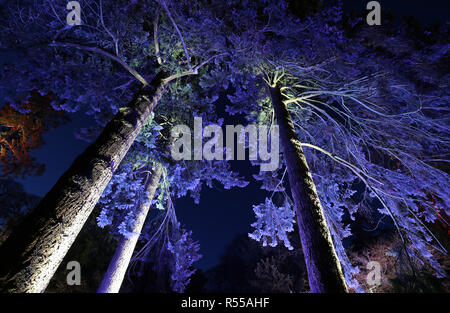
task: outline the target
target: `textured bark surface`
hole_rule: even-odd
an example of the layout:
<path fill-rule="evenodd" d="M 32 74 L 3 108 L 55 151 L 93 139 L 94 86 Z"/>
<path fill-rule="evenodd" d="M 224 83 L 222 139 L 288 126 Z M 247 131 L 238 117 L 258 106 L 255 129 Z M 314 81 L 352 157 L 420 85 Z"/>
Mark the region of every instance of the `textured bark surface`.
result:
<path fill-rule="evenodd" d="M 120 242 L 110 263 L 98 290 L 98 293 L 118 293 L 122 284 L 124 278 L 134 250 L 143 227 L 147 216 L 150 209 L 150 205 L 152 201 L 162 174 L 162 166 L 158 164 L 147 182 L 146 187 L 147 195 L 149 202 L 141 205 L 132 229 L 132 235 L 127 238 L 123 237 Z"/>
<path fill-rule="evenodd" d="M 310 291 L 314 293 L 342 293 L 347 292 L 345 281 L 339 261 L 333 245 L 331 235 L 328 228 L 320 201 L 304 154 L 297 136 L 289 113 L 286 106 L 283 101 L 279 87 L 270 88 L 272 103 L 280 130 L 280 137 L 287 169 L 292 194 L 296 209 L 296 213 L 302 247 L 304 253 L 310 287 Z"/>
<path fill-rule="evenodd" d="M 105 128 L 97 140 L 86 149 L 60 178 L 54 186 L 45 196 L 37 207 L 13 232 L 0 248 L 0 292 L 43 292 L 92 211 L 113 173 L 120 163 L 138 134 L 143 124 L 156 105 L 164 92 L 166 85 L 158 75 L 152 82 L 138 93 L 128 106 L 121 108 L 119 112 Z"/>

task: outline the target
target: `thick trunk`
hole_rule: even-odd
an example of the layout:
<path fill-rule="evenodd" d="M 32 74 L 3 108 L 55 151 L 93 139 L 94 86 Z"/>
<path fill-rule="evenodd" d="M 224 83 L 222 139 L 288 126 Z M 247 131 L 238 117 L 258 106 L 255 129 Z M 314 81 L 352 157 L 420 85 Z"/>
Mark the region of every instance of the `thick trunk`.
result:
<path fill-rule="evenodd" d="M 100 293 L 118 293 L 121 286 L 134 250 L 143 227 L 150 208 L 150 205 L 153 198 L 162 174 L 162 166 L 158 164 L 147 183 L 146 189 L 148 198 L 149 201 L 141 206 L 133 225 L 132 234 L 129 238 L 123 237 L 121 240 L 110 263 L 103 279 L 97 292 Z"/>
<path fill-rule="evenodd" d="M 92 211 L 107 184 L 141 129 L 143 124 L 158 102 L 166 87 L 166 82 L 158 75 L 150 85 L 146 86 L 130 103 L 127 107 L 120 109 L 119 113 L 107 125 L 96 141 L 92 144 L 80 155 L 46 195 L 37 207 L 13 232 L 0 248 L 0 292 L 43 292 Z"/>
<path fill-rule="evenodd" d="M 289 113 L 286 106 L 283 101 L 279 87 L 272 87 L 270 91 L 273 106 L 278 123 L 280 132 L 281 143 L 287 168 L 291 190 L 296 209 L 296 213 L 299 231 L 307 268 L 310 291 L 314 293 L 340 293 L 347 292 L 347 290 L 342 270 L 333 245 L 331 236 L 327 225 L 322 207 L 304 154 L 297 136 Z"/>

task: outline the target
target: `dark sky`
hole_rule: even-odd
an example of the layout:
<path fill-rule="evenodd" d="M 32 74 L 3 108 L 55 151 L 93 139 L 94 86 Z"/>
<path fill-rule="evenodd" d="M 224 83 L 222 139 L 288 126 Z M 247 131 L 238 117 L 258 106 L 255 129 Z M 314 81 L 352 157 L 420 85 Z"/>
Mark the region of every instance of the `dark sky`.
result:
<path fill-rule="evenodd" d="M 403 16 L 413 16 L 420 20 L 423 25 L 428 26 L 440 21 L 448 21 L 448 18 L 450 10 L 450 0 L 377 0 L 380 4 L 382 12 L 385 10 L 391 12 L 398 22 Z M 366 5 L 371 0 L 343 0 L 344 9 L 349 12 L 353 10 L 357 12 L 366 12 Z M 325 4 L 331 0 L 324 0 Z"/>
<path fill-rule="evenodd" d="M 71 122 L 58 127 L 58 128 L 44 135 L 45 146 L 33 154 L 39 162 L 45 164 L 46 169 L 43 175 L 38 177 L 27 177 L 24 179 L 16 179 L 24 185 L 27 192 L 40 196 L 44 196 L 50 189 L 61 175 L 68 169 L 77 156 L 87 148 L 88 143 L 76 139 L 74 135 L 74 130 L 89 126 L 92 122 L 89 117 L 82 113 L 70 114 Z"/>
<path fill-rule="evenodd" d="M 196 240 L 200 241 L 202 258 L 196 265 L 202 269 L 206 269 L 218 263 L 220 254 L 224 252 L 224 247 L 230 243 L 235 235 L 250 232 L 250 224 L 255 220 L 251 205 L 263 202 L 267 193 L 258 189 L 257 184 L 252 184 L 242 190 L 236 188 L 231 191 L 225 191 L 220 188 L 210 189 L 206 188 L 203 192 L 200 205 L 195 205 L 191 199 L 181 199 L 176 202 L 177 213 L 181 222 L 189 229 L 193 230 L 193 235 Z M 35 154 L 39 161 L 46 164 L 46 173 L 40 177 L 32 177 L 21 180 L 27 192 L 42 196 L 51 188 L 58 178 L 70 165 L 75 158 L 79 154 L 87 147 L 86 143 L 75 139 L 73 133 L 75 129 L 88 126 L 91 122 L 85 115 L 77 114 L 72 117 L 72 123 L 61 126 L 45 135 L 46 145 Z M 382 10 L 390 9 L 398 19 L 403 15 L 413 15 L 427 25 L 447 19 L 450 11 L 450 1 L 446 0 L 411 1 L 405 0 L 380 1 Z M 360 1 L 344 0 L 345 10 L 353 9 L 359 12 L 364 12 L 367 1 Z M 231 166 L 246 176 L 258 169 L 251 169 L 248 161 L 236 161 Z"/>

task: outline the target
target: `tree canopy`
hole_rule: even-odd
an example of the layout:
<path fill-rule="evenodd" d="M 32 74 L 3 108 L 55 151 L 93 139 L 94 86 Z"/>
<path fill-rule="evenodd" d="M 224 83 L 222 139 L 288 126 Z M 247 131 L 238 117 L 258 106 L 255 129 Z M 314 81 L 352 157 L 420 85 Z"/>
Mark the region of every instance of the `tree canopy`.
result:
<path fill-rule="evenodd" d="M 78 161 L 75 181 L 55 184 L 65 194 L 74 194 L 72 183 L 80 186 L 83 209 L 74 209 L 63 216 L 80 216 L 80 228 L 96 204 L 99 212 L 97 224 L 119 240 L 133 236 L 133 226 L 144 204 L 157 209 L 139 235 L 140 241 L 130 265 L 130 271 L 142 277 L 160 271 L 161 277 L 170 273 L 170 290 L 184 292 L 194 272 L 192 264 L 199 259 L 199 244 L 177 218 L 174 201 L 189 194 L 198 203 L 204 190 L 218 181 L 224 190 L 258 183 L 268 194 L 263 203 L 254 203 L 255 221 L 248 236 L 266 247 L 277 248 L 283 256 L 263 255 L 251 276 L 262 284 L 269 278 L 276 283 L 271 291 L 298 291 L 299 278 L 278 270 L 290 256 L 309 258 L 310 247 L 293 242 L 291 231 L 299 231 L 303 241 L 309 235 L 302 230 L 301 210 L 305 203 L 299 203 L 296 194 L 303 193 L 323 216 L 321 234 L 330 241 L 331 253 L 322 259 L 338 257 L 336 275 L 342 270 L 346 285 L 354 291 L 361 292 L 368 289 L 358 280 L 361 270 L 347 244 L 357 239 L 358 217 L 372 218 L 371 231 L 379 229 L 381 223 L 388 223 L 396 235 L 396 256 L 414 276 L 425 269 L 439 278 L 446 278 L 446 269 L 441 259 L 448 257 L 448 242 L 434 225 L 441 224 L 448 228 L 450 186 L 448 177 L 449 23 L 424 32 L 409 22 L 398 27 L 382 26 L 376 29 L 367 26 L 363 19 L 344 13 L 341 3 L 323 8 L 308 1 L 258 0 L 252 1 L 180 0 L 130 1 L 82 0 L 83 24 L 70 27 L 65 21 L 66 7 L 64 2 L 27 0 L 21 2 L 22 11 L 13 0 L 1 8 L 0 53 L 14 53 L 16 58 L 3 62 L 0 78 L 0 89 L 8 104 L 0 109 L 0 153 L 1 169 L 4 175 L 38 175 L 44 169 L 29 153 L 43 145 L 43 133 L 66 121 L 68 115 L 79 111 L 94 117 L 94 125 L 77 131 L 77 137 L 94 143 Z M 292 138 L 285 138 L 279 166 L 275 171 L 257 173 L 249 183 L 233 170 L 228 160 L 174 160 L 170 152 L 173 147 L 171 129 L 180 124 L 192 126 L 196 117 L 201 117 L 205 125 L 216 124 L 223 128 L 223 112 L 219 112 L 217 101 L 221 95 L 228 98 L 225 115 L 244 118 L 248 124 L 262 126 L 293 125 Z M 295 184 L 301 177 L 290 177 L 294 153 L 304 162 L 305 178 L 311 177 L 309 190 Z M 163 170 L 155 192 L 150 199 L 146 184 L 158 166 Z M 35 219 L 45 224 L 45 217 L 56 215 L 38 207 Z M 82 166 L 103 163 L 100 173 Z M 117 153 L 105 150 L 116 142 L 121 142 Z M 262 143 L 244 141 L 249 151 Z M 52 206 L 47 209 L 62 213 L 66 207 Z M 47 264 L 62 262 L 49 254 Z M 279 93 L 281 103 L 274 103 L 273 90 Z M 92 181 L 88 196 L 82 188 Z M 320 274 L 310 269 L 306 259 L 308 275 Z M 285 108 L 285 116 L 279 116 L 280 104 Z M 256 167 L 263 162 L 257 160 L 250 163 Z M 39 226 L 47 234 L 46 226 Z"/>

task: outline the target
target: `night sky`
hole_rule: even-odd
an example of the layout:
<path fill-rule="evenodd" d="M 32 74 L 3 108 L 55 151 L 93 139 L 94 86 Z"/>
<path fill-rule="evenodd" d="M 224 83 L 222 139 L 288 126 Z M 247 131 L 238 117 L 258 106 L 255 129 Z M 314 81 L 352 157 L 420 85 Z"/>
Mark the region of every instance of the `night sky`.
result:
<path fill-rule="evenodd" d="M 395 17 L 397 22 L 401 21 L 403 16 L 412 16 L 418 19 L 423 25 L 428 26 L 438 22 L 442 22 L 448 20 L 448 16 L 450 11 L 450 1 L 444 0 L 388 0 L 379 0 L 382 11 L 390 11 Z M 363 0 L 343 0 L 344 9 L 348 11 L 363 12 L 366 10 L 366 6 L 369 1 Z M 325 3 L 335 1 L 324 0 Z"/>
<path fill-rule="evenodd" d="M 251 229 L 250 224 L 255 220 L 251 205 L 263 202 L 268 193 L 259 189 L 259 185 L 254 183 L 245 188 L 236 188 L 231 191 L 224 190 L 217 184 L 217 188 L 211 189 L 205 187 L 199 205 L 195 205 L 191 198 L 177 199 L 175 206 L 180 221 L 189 229 L 193 231 L 193 237 L 200 242 L 203 258 L 195 264 L 198 268 L 207 269 L 218 263 L 219 259 L 225 248 L 237 234 L 248 233 Z M 34 154 L 40 163 L 46 163 L 46 172 L 41 177 L 29 177 L 17 180 L 24 184 L 26 191 L 36 195 L 43 196 L 52 187 L 59 177 L 70 165 L 75 158 L 87 147 L 88 143 L 78 140 L 74 136 L 74 130 L 89 126 L 93 121 L 87 116 L 80 113 L 71 116 L 72 122 L 59 127 L 45 135 L 46 145 Z M 450 1 L 446 0 L 438 1 L 429 1 L 391 0 L 389 1 L 379 1 L 383 10 L 388 8 L 398 20 L 404 15 L 410 15 L 416 17 L 425 25 L 430 25 L 435 22 L 446 20 L 450 11 Z M 234 161 L 231 166 L 242 175 L 250 178 L 251 174 L 256 173 L 259 168 L 251 168 L 249 161 Z M 346 1 L 344 3 L 344 8 L 349 11 L 353 10 L 364 12 L 367 1 Z M 225 123 L 237 124 L 241 122 L 226 116 Z M 222 107 L 225 103 L 219 103 Z"/>

